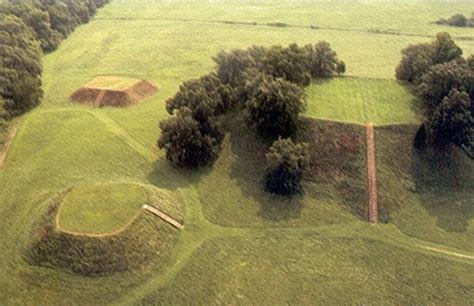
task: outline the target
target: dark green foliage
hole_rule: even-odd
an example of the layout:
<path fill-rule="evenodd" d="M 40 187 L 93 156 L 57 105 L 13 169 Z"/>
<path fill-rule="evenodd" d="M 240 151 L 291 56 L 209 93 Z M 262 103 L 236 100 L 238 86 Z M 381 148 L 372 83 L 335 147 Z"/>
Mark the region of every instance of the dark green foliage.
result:
<path fill-rule="evenodd" d="M 419 92 L 425 103 L 428 113 L 434 110 L 449 93 L 454 89 L 462 91 L 472 91 L 474 83 L 473 72 L 464 60 L 458 60 L 432 66 L 422 77 L 422 82 L 419 86 Z"/>
<path fill-rule="evenodd" d="M 305 48 L 301 48 L 296 44 L 292 44 L 285 48 L 279 46 L 275 46 L 266 50 L 266 53 L 263 58 L 263 62 L 260 64 L 263 72 L 276 78 L 282 78 L 290 82 L 303 86 L 308 86 L 311 79 L 310 71 L 308 69 L 308 54 Z"/>
<path fill-rule="evenodd" d="M 433 64 L 433 51 L 432 44 L 425 43 L 421 44 L 411 45 L 401 51 L 402 55 L 402 59 L 396 70 L 396 79 L 406 81 L 413 84 L 419 84 L 421 81 L 421 77 Z"/>
<path fill-rule="evenodd" d="M 339 61 L 336 67 L 336 73 L 339 75 L 344 74 L 346 71 L 346 65 L 344 61 Z"/>
<path fill-rule="evenodd" d="M 457 59 L 461 59 L 462 51 L 454 42 L 448 33 L 438 33 L 435 40 L 431 43 L 427 43 L 412 45 L 402 50 L 402 59 L 396 70 L 396 76 L 398 80 L 402 80 L 417 85 L 421 82 L 422 75 L 429 70 L 432 65 L 444 63 Z"/>
<path fill-rule="evenodd" d="M 266 155 L 267 164 L 265 186 L 266 191 L 278 195 L 293 195 L 302 191 L 302 181 L 305 168 L 309 160 L 309 156 L 307 150 L 307 145 L 302 143 L 295 144 L 291 139 L 279 139 L 273 143 Z"/>
<path fill-rule="evenodd" d="M 417 131 L 413 142 L 414 147 L 419 150 L 424 150 L 426 147 L 427 137 L 426 128 L 425 124 L 422 124 Z"/>
<path fill-rule="evenodd" d="M 442 101 L 433 113 L 428 119 L 428 124 L 431 140 L 439 147 L 445 147 L 451 143 L 459 147 L 469 147 L 471 143 L 471 138 L 474 134 L 474 120 L 471 113 L 470 108 L 471 101 L 469 95 L 465 92 L 461 92 L 454 88 Z"/>
<path fill-rule="evenodd" d="M 302 88 L 283 79 L 277 79 L 264 75 L 255 76 L 253 83 L 255 85 L 250 97 L 246 105 L 247 110 L 249 114 L 248 119 L 249 126 L 252 126 L 263 139 L 275 139 L 279 137 L 288 137 L 294 134 L 297 128 L 298 121 L 298 117 L 304 106 L 304 99 L 303 101 L 304 92 Z"/>
<path fill-rule="evenodd" d="M 42 96 L 41 83 L 41 51 L 38 43 L 35 39 L 29 28 L 17 17 L 10 15 L 0 15 L 0 97 L 2 98 L 5 110 L 11 115 L 15 115 L 23 112 L 39 104 Z"/>
<path fill-rule="evenodd" d="M 313 78 L 330 76 L 338 72 L 337 69 L 338 65 L 340 62 L 337 57 L 337 53 L 330 47 L 330 44 L 324 41 L 320 41 L 315 46 L 307 45 L 305 48 L 307 49 L 308 57 L 309 72 Z M 344 66 L 345 71 L 345 63 Z"/>
<path fill-rule="evenodd" d="M 216 115 L 224 113 L 231 106 L 231 87 L 228 85 L 224 85 L 213 72 L 198 79 L 187 81 L 180 85 L 179 89 L 175 96 L 166 102 L 166 108 L 169 114 L 173 114 L 174 110 L 184 107 L 188 107 L 192 110 L 196 109 L 200 104 L 204 104 L 208 108 L 213 109 L 210 111 L 211 115 Z"/>
<path fill-rule="evenodd" d="M 194 168 L 206 166 L 216 158 L 220 150 L 224 134 L 218 123 L 216 118 L 210 114 L 211 110 L 201 103 L 194 111 L 186 107 L 180 108 L 174 116 L 160 123 L 161 133 L 158 143 L 159 148 L 166 150 L 166 158 L 173 164 L 180 167 L 189 168 Z"/>
<path fill-rule="evenodd" d="M 460 59 L 462 55 L 462 49 L 455 44 L 448 32 L 441 32 L 436 35 L 436 38 L 433 43 L 433 52 L 434 57 L 433 60 L 434 64 L 445 63 L 453 60 Z"/>

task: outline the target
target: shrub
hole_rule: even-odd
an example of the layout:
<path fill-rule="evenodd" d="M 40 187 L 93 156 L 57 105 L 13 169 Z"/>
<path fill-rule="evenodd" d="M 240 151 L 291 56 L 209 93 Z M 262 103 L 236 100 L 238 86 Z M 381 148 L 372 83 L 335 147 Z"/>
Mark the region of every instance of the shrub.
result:
<path fill-rule="evenodd" d="M 265 186 L 266 191 L 278 195 L 293 195 L 302 191 L 302 179 L 305 168 L 309 161 L 309 157 L 306 144 L 296 144 L 290 139 L 279 139 L 273 143 L 266 157 L 267 162 Z"/>
<path fill-rule="evenodd" d="M 304 106 L 304 102 L 303 98 L 304 92 L 302 88 L 281 78 L 277 79 L 261 74 L 254 77 L 254 81 L 249 83 L 253 90 L 249 90 L 250 94 L 250 98 L 246 105 L 247 110 L 249 115 L 248 120 L 249 125 L 254 128 L 263 139 L 275 139 L 279 137 L 288 137 L 294 134 L 297 128 L 298 117 Z"/>
<path fill-rule="evenodd" d="M 193 111 L 186 107 L 182 107 L 177 111 L 176 115 L 164 121 L 160 122 L 160 127 L 162 132 L 158 142 L 158 147 L 166 150 L 166 158 L 173 164 L 179 167 L 188 168 L 196 168 L 208 165 L 211 162 L 218 156 L 224 135 L 215 118 L 211 116 L 203 116 L 198 119 L 206 118 L 201 122 L 193 116 Z M 200 106 L 195 111 L 198 116 L 204 112 Z"/>

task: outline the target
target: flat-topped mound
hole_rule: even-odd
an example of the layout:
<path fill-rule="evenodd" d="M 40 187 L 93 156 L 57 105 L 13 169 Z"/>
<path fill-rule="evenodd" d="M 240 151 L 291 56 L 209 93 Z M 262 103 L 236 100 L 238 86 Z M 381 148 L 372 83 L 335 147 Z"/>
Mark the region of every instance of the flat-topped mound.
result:
<path fill-rule="evenodd" d="M 183 216 L 179 195 L 169 191 L 158 189 L 152 186 L 136 184 L 122 183 L 109 183 L 111 184 L 89 185 L 83 186 L 72 189 L 64 198 L 61 205 L 58 213 L 56 222 L 59 229 L 63 231 L 91 235 L 98 235 L 117 232 L 129 225 L 141 210 L 144 204 L 149 204 L 158 208 L 176 220 L 182 222 Z"/>
<path fill-rule="evenodd" d="M 76 102 L 92 105 L 96 107 L 109 106 L 126 106 L 135 104 L 147 97 L 152 95 L 157 92 L 158 87 L 151 83 L 145 80 L 107 76 L 102 76 L 94 79 L 73 93 L 70 98 Z"/>
<path fill-rule="evenodd" d="M 143 271 L 148 268 L 164 266 L 179 238 L 180 230 L 143 209 L 141 205 L 149 203 L 182 222 L 181 198 L 173 192 L 157 189 L 153 186 L 137 184 L 113 183 L 112 184 L 94 185 L 67 189 L 49 200 L 47 212 L 34 228 L 32 242 L 26 253 L 26 258 L 32 265 L 64 269 L 85 276 L 97 276 L 136 270 Z"/>

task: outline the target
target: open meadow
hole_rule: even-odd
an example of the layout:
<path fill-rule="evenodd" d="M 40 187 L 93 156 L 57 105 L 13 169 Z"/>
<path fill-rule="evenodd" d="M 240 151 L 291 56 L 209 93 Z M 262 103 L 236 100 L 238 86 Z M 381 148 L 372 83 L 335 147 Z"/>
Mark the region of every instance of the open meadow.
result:
<path fill-rule="evenodd" d="M 23 116 L 0 173 L 0 305 L 145 304 L 179 305 L 196 304 L 436 304 L 465 305 L 474 303 L 474 162 L 456 151 L 449 169 L 430 168 L 410 145 L 422 118 L 413 89 L 395 80 L 395 69 L 401 57 L 400 50 L 412 43 L 430 42 L 437 32 L 448 31 L 467 57 L 474 53 L 474 30 L 467 28 L 451 28 L 431 22 L 458 12 L 470 14 L 474 7 L 473 1 L 366 0 L 362 1 L 208 0 L 111 0 L 89 23 L 78 27 L 55 51 L 43 57 L 43 87 L 45 94 L 41 105 Z M 168 117 L 164 101 L 173 96 L 182 82 L 213 71 L 213 58 L 219 51 L 261 45 L 314 44 L 322 39 L 328 41 L 348 67 L 345 76 L 315 80 L 306 89 L 305 119 L 312 123 L 304 135 L 321 164 L 314 170 L 318 177 L 305 181 L 305 193 L 291 199 L 269 195 L 262 189 L 262 144 L 243 126 L 229 120 L 221 154 L 212 167 L 193 172 L 172 167 L 156 144 L 160 132 L 159 121 Z M 159 87 L 158 93 L 128 108 L 96 108 L 71 102 L 70 95 L 100 75 L 148 80 Z M 367 121 L 375 124 L 380 208 L 378 225 L 367 223 L 367 151 L 364 125 Z M 155 205 L 185 225 L 182 230 L 173 228 L 141 209 L 144 204 Z M 57 243 L 37 248 L 46 227 Z M 349 139 L 354 146 L 349 153 L 328 149 Z M 110 259 L 102 261 L 97 251 L 110 246 Z M 103 86 L 118 88 L 129 84 L 114 83 Z M 0 147 L 6 134 L 0 125 Z M 59 250 L 58 245 L 67 245 L 67 250 Z"/>

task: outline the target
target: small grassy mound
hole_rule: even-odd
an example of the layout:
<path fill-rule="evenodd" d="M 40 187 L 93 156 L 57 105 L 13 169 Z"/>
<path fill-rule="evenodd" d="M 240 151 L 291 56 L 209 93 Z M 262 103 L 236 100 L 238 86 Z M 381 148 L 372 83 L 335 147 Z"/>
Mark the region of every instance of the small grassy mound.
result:
<path fill-rule="evenodd" d="M 153 215 L 142 210 L 137 212 L 135 205 L 132 215 L 132 209 L 128 208 L 125 213 L 117 213 L 118 209 L 110 201 L 126 193 L 126 199 L 132 200 L 132 206 L 142 199 L 150 200 L 170 200 L 169 195 L 160 196 L 159 192 L 154 192 L 150 189 L 133 185 L 117 184 L 106 186 L 100 193 L 96 187 L 80 188 L 74 190 L 68 189 L 50 200 L 48 211 L 35 227 L 33 240 L 26 254 L 27 261 L 35 265 L 47 267 L 64 269 L 85 276 L 98 276 L 143 269 L 152 262 L 158 262 L 162 264 L 166 261 L 179 237 L 179 231 L 167 223 Z M 85 230 L 82 226 L 93 226 L 94 222 L 101 223 L 103 217 L 109 227 L 96 226 L 96 229 L 109 230 L 122 226 L 121 230 L 108 234 L 88 234 L 65 231 L 58 227 L 56 222 L 62 202 L 70 207 L 66 210 L 76 211 L 75 218 L 77 222 L 73 221 L 74 217 L 67 212 L 66 224 L 68 229 Z M 180 206 L 173 207 L 181 202 L 175 197 L 171 205 L 160 205 L 155 202 L 149 202 L 163 209 L 163 211 L 173 216 L 182 217 Z M 77 207 L 78 196 L 89 189 L 93 194 L 86 196 L 88 201 L 84 202 L 85 207 Z M 140 191 L 144 193 L 137 199 L 131 197 L 134 195 L 140 195 Z M 95 213 L 87 214 L 86 210 L 93 210 Z M 113 216 L 121 221 L 113 222 Z M 109 192 L 109 196 L 105 196 L 105 192 Z M 126 217 L 132 217 L 127 222 Z M 112 214 L 107 216 L 107 211 Z M 95 208 L 93 203 L 98 204 Z M 127 223 L 124 227 L 122 222 Z M 104 205 L 102 201 L 109 205 Z"/>
<path fill-rule="evenodd" d="M 379 202 L 379 216 L 382 221 L 389 221 L 394 223 L 405 233 L 422 239 L 455 247 L 464 250 L 474 251 L 474 176 L 474 161 L 470 160 L 460 149 L 454 149 L 448 154 L 434 157 L 432 153 L 416 150 L 412 144 L 418 127 L 417 125 L 395 125 L 376 128 L 377 173 Z"/>
<path fill-rule="evenodd" d="M 96 107 L 109 106 L 126 106 L 138 103 L 139 102 L 146 97 L 154 94 L 158 88 L 154 85 L 147 81 L 143 80 L 105 76 L 96 78 L 75 92 L 71 96 L 71 100 L 78 102 L 92 105 Z"/>
<path fill-rule="evenodd" d="M 381 124 L 398 123 L 415 123 L 419 121 L 419 111 L 416 107 L 416 99 L 408 89 L 394 80 L 384 79 L 374 79 L 346 77 L 315 80 L 312 85 L 307 88 L 307 106 L 306 115 L 311 117 L 335 120 L 339 121 L 365 123 L 369 121 L 377 125 Z"/>
<path fill-rule="evenodd" d="M 182 221 L 183 215 L 179 199 L 175 193 L 157 189 L 153 187 L 136 184 L 118 183 L 98 185 L 88 185 L 75 188 L 65 196 L 57 217 L 57 225 L 62 231 L 86 234 L 98 234 L 109 233 L 119 231 L 132 221 L 144 204 L 151 204 L 156 206 L 176 220 Z"/>

